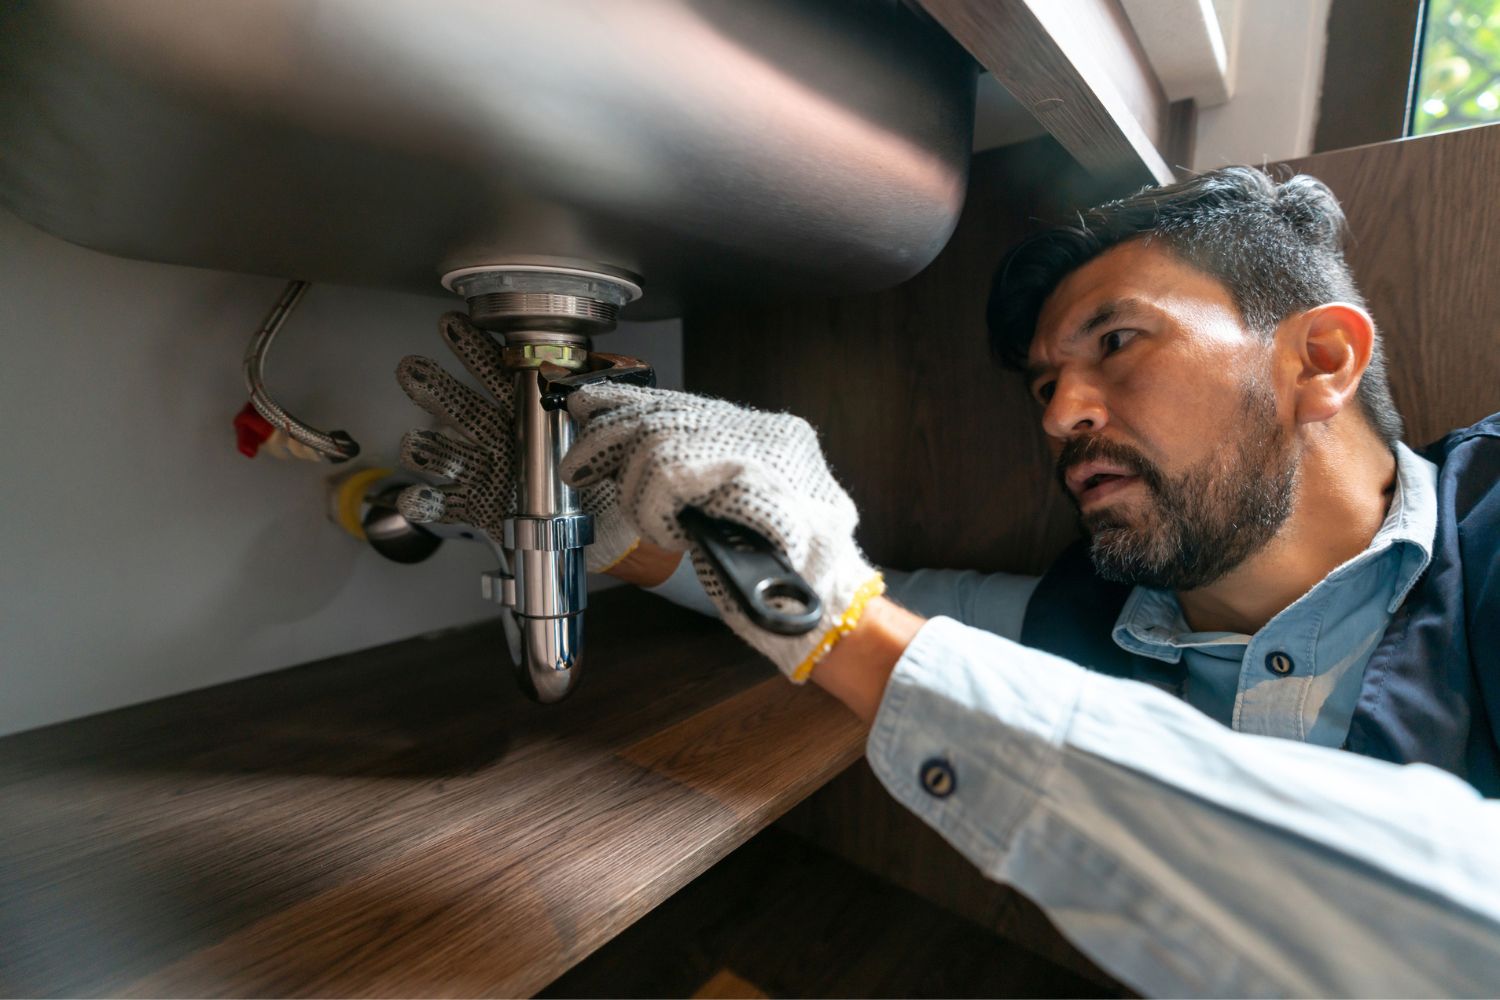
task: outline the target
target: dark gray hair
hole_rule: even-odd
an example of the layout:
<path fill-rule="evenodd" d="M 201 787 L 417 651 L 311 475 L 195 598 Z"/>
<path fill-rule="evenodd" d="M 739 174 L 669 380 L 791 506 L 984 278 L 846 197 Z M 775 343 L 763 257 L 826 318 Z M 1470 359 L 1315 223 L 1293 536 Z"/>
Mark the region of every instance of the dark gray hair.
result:
<path fill-rule="evenodd" d="M 1308 175 L 1296 175 L 1279 183 L 1258 169 L 1228 166 L 1167 187 L 1148 188 L 1080 214 L 1077 224 L 1052 228 L 1030 238 L 1011 251 L 994 277 L 987 312 L 991 350 L 1005 366 L 1023 371 L 1042 305 L 1066 276 L 1113 247 L 1136 238 L 1158 241 L 1184 262 L 1223 282 L 1249 328 L 1268 337 L 1291 314 L 1336 300 L 1366 306 L 1342 251 L 1348 231 L 1343 211 L 1328 186 Z M 1401 439 L 1404 425 L 1391 397 L 1381 336 L 1377 329 L 1371 359 L 1357 390 L 1357 399 L 1370 424 L 1389 445 Z"/>

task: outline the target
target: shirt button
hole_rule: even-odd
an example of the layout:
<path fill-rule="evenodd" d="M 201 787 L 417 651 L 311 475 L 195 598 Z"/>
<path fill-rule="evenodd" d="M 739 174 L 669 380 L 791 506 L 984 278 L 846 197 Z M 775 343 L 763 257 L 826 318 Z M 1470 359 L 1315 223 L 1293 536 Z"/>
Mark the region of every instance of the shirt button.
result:
<path fill-rule="evenodd" d="M 1284 676 L 1290 674 L 1294 668 L 1294 662 L 1290 656 L 1283 652 L 1277 651 L 1267 655 L 1265 659 L 1266 669 L 1277 676 Z"/>
<path fill-rule="evenodd" d="M 952 766 L 946 759 L 934 758 L 923 763 L 920 770 L 920 781 L 927 792 L 937 798 L 945 798 L 952 794 L 956 787 L 956 779 Z"/>

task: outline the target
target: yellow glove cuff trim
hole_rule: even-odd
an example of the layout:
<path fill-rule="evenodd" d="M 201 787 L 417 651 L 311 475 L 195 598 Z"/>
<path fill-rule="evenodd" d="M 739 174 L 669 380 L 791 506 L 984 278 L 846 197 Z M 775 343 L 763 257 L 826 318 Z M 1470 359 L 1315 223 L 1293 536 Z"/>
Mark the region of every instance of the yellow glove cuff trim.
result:
<path fill-rule="evenodd" d="M 606 566 L 596 571 L 599 573 L 607 573 L 618 566 L 635 551 L 640 545 L 642 540 L 638 537 L 619 557 Z"/>
<path fill-rule="evenodd" d="M 847 609 L 821 639 L 808 656 L 790 675 L 791 681 L 796 684 L 805 683 L 815 667 L 834 647 L 838 641 L 855 629 L 868 603 L 885 592 L 885 582 L 882 574 L 878 573 L 857 590 Z"/>

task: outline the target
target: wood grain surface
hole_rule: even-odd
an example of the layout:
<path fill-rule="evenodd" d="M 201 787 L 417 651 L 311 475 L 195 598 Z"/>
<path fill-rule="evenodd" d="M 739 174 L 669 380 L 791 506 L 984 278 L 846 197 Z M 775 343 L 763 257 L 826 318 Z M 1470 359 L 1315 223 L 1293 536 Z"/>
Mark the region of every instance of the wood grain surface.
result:
<path fill-rule="evenodd" d="M 892 884 L 906 889 L 937 906 L 995 934 L 1010 946 L 1015 946 L 1092 985 L 1076 994 L 1109 993 L 1127 995 L 1131 992 L 1072 945 L 1033 902 L 1011 887 L 986 879 L 933 829 L 893 801 L 866 762 L 860 761 L 778 821 L 777 828 L 796 834 Z"/>
<path fill-rule="evenodd" d="M 1415 58 L 1419 50 L 1418 30 L 1424 0 L 1332 0 L 1327 21 L 1327 44 L 1313 145 L 1313 151 L 1322 152 L 1397 139 L 1404 133 Z"/>
<path fill-rule="evenodd" d="M 1500 410 L 1500 283 L 1493 264 L 1500 249 L 1500 124 L 1320 154 L 1286 163 L 1286 169 L 1313 174 L 1328 184 L 1343 203 L 1353 238 L 1346 255 L 1385 340 L 1393 395 L 1407 422 L 1407 441 L 1421 445 Z"/>
<path fill-rule="evenodd" d="M 1042 126 L 1090 172 L 1138 184 L 1171 182 L 1174 173 L 1162 154 L 1167 139 L 1170 114 L 1165 94 L 1118 0 L 920 0 L 922 6 L 1037 119 Z"/>
<path fill-rule="evenodd" d="M 1092 997 L 1126 995 L 1072 973 L 1022 947 L 997 939 L 994 935 L 795 836 L 774 828 L 764 831 L 543 990 L 541 998 L 720 997 Z"/>
<path fill-rule="evenodd" d="M 992 274 L 1008 248 L 1037 227 L 1036 218 L 1057 218 L 1072 204 L 1087 204 L 1128 189 L 1092 179 L 1054 140 L 1046 137 L 975 156 L 964 213 L 947 247 L 925 271 L 897 289 L 870 295 L 691 313 L 684 320 L 684 377 L 689 388 L 766 408 L 791 410 L 817 426 L 829 460 L 861 510 L 860 542 L 873 559 L 895 568 L 934 566 L 1040 572 L 1076 534 L 1076 516 L 1053 480 L 1038 413 L 1019 375 L 998 368 L 988 351 L 983 314 Z"/>
<path fill-rule="evenodd" d="M 573 700 L 547 708 L 526 702 L 510 677 L 499 628 L 488 625 L 368 651 L 0 740 L 0 992 L 7 995 L 276 996 L 331 995 L 525 995 L 548 983 L 858 758 L 864 733 L 850 713 L 815 689 L 794 689 L 719 624 L 636 591 L 598 594 L 589 609 L 589 673 Z"/>

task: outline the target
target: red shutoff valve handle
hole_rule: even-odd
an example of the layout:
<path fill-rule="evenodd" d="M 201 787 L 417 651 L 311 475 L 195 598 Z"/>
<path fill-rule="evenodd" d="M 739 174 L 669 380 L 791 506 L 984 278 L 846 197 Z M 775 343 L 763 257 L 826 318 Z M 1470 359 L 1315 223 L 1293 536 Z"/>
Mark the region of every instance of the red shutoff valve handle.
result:
<path fill-rule="evenodd" d="M 263 444 L 274 434 L 275 428 L 247 402 L 234 418 L 233 423 L 236 434 L 237 448 L 239 452 L 249 458 L 254 458 Z"/>

